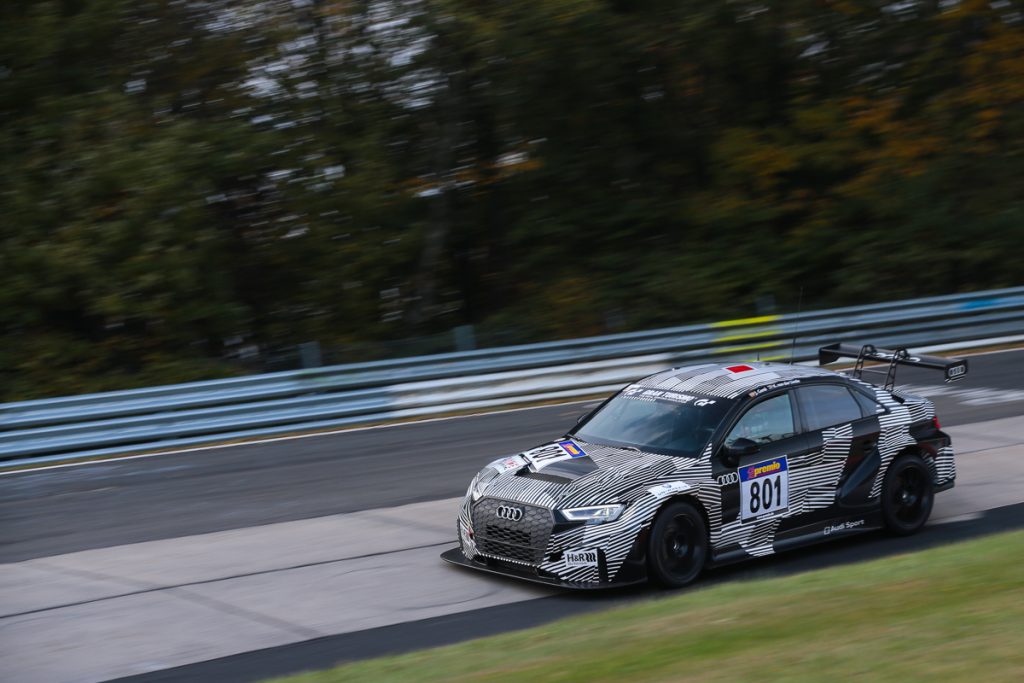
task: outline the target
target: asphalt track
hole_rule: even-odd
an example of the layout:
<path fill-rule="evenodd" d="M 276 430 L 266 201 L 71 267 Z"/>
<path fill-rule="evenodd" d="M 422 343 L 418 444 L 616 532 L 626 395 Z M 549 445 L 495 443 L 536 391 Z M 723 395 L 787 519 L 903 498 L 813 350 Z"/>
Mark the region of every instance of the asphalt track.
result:
<path fill-rule="evenodd" d="M 273 638 L 245 640 L 245 632 L 221 651 L 246 653 L 211 659 L 200 651 L 151 662 L 132 662 L 132 645 L 126 642 L 121 661 L 112 661 L 75 680 L 100 680 L 99 672 L 158 670 L 134 680 L 252 680 L 343 660 L 417 648 L 543 622 L 563 615 L 659 595 L 642 589 L 588 597 L 508 587 L 505 582 L 448 572 L 444 580 L 478 595 L 458 609 L 459 594 L 432 595 L 455 611 L 434 615 L 409 609 L 403 618 L 392 614 L 416 602 L 416 586 L 389 587 L 387 574 L 373 580 L 367 557 L 394 551 L 412 567 L 404 578 L 415 583 L 418 565 L 437 573 L 436 554 L 451 539 L 448 500 L 462 494 L 468 479 L 480 464 L 502 454 L 516 452 L 564 432 L 587 406 L 574 404 L 147 458 L 0 476 L 0 590 L 0 633 L 16 634 L 33 620 L 74 630 L 74 618 L 88 624 L 105 623 L 100 609 L 115 597 L 122 602 L 143 600 L 169 587 L 214 606 L 254 604 L 230 572 L 242 567 L 247 581 L 262 577 L 249 591 L 284 590 L 289 585 L 268 583 L 270 577 L 285 578 L 272 557 L 251 558 L 253 546 L 267 551 L 266 534 L 275 529 L 269 555 L 293 553 L 292 580 L 309 582 L 313 569 L 345 560 L 348 572 L 370 577 L 358 589 L 369 596 L 396 592 L 395 606 L 383 598 L 320 628 L 295 628 L 282 645 L 266 646 Z M 792 572 L 939 544 L 1024 524 L 1024 493 L 1000 487 L 998 470 L 973 486 L 961 478 L 956 489 L 938 499 L 951 501 L 936 524 L 909 543 L 879 537 L 839 542 L 713 573 L 710 582 Z M 934 374 L 902 369 L 899 378 L 933 397 L 945 428 L 1011 417 L 992 424 L 1005 431 L 1019 428 L 1024 410 L 1024 351 L 972 357 L 968 379 L 943 387 Z M 44 597 L 21 601 L 19 572 L 31 570 L 34 564 L 65 572 Z M 971 433 L 976 449 L 1002 459 L 971 461 L 983 469 L 1012 468 L 1024 452 L 995 452 L 1012 441 L 985 443 L 985 431 Z M 366 540 L 365 555 L 339 559 L 329 540 L 357 522 Z M 106 585 L 104 573 L 87 569 L 113 560 L 139 585 L 122 596 Z M 241 543 L 231 566 L 198 569 L 220 546 Z M 986 509 L 971 508 L 961 515 L 955 507 L 984 499 Z M 175 618 L 154 604 L 152 622 Z M 263 615 L 265 629 L 287 627 Z M 309 550 L 314 544 L 326 547 L 320 555 Z M 296 538 L 291 549 L 281 539 Z"/>

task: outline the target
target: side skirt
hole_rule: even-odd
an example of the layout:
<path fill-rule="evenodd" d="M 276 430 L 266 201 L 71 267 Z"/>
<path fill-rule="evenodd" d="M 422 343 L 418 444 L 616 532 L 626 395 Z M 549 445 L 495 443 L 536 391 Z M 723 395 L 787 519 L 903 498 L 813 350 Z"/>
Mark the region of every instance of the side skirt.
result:
<path fill-rule="evenodd" d="M 834 518 L 822 523 L 816 523 L 788 531 L 785 538 L 778 540 L 773 544 L 774 554 L 797 548 L 849 537 L 863 533 L 883 529 L 884 525 L 880 511 L 876 510 L 870 512 L 858 513 Z M 710 558 L 707 567 L 713 568 L 754 558 L 743 548 L 736 548 Z"/>

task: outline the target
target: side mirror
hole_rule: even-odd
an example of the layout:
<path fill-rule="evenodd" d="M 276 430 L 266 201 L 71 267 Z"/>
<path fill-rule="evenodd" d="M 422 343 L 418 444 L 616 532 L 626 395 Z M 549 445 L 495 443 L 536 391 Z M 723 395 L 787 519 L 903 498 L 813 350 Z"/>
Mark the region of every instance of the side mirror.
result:
<path fill-rule="evenodd" d="M 578 425 L 587 417 L 592 413 L 590 412 L 586 412 L 580 415 L 579 415 L 577 419 L 576 420 L 576 424 Z"/>
<path fill-rule="evenodd" d="M 730 467 L 734 467 L 738 465 L 741 458 L 754 455 L 759 451 L 759 445 L 751 439 L 745 438 L 739 438 L 730 444 L 722 447 L 721 456 L 723 463 Z"/>

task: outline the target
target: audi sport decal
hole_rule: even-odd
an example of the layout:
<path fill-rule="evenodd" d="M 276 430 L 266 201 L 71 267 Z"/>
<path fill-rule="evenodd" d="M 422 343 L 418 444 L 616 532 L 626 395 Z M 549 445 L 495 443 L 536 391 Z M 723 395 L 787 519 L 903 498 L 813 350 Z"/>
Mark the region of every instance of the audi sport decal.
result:
<path fill-rule="evenodd" d="M 840 523 L 826 525 L 823 530 L 823 535 L 828 536 L 847 531 L 855 530 L 864 526 L 866 522 L 866 520 L 862 518 L 854 520 L 850 520 Z"/>

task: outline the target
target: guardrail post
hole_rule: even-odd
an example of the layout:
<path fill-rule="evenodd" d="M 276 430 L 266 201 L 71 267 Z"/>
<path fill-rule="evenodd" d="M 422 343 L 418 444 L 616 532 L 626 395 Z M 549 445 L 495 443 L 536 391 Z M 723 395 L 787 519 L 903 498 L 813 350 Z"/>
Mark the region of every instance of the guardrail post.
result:
<path fill-rule="evenodd" d="M 777 308 L 774 294 L 765 294 L 757 297 L 755 301 L 755 305 L 757 313 L 760 316 L 774 314 Z"/>
<path fill-rule="evenodd" d="M 315 341 L 298 344 L 301 368 L 313 368 L 322 366 L 322 355 L 319 342 Z"/>
<path fill-rule="evenodd" d="M 463 325 L 453 329 L 455 345 L 457 351 L 467 351 L 476 349 L 475 342 L 474 329 L 472 325 Z"/>

